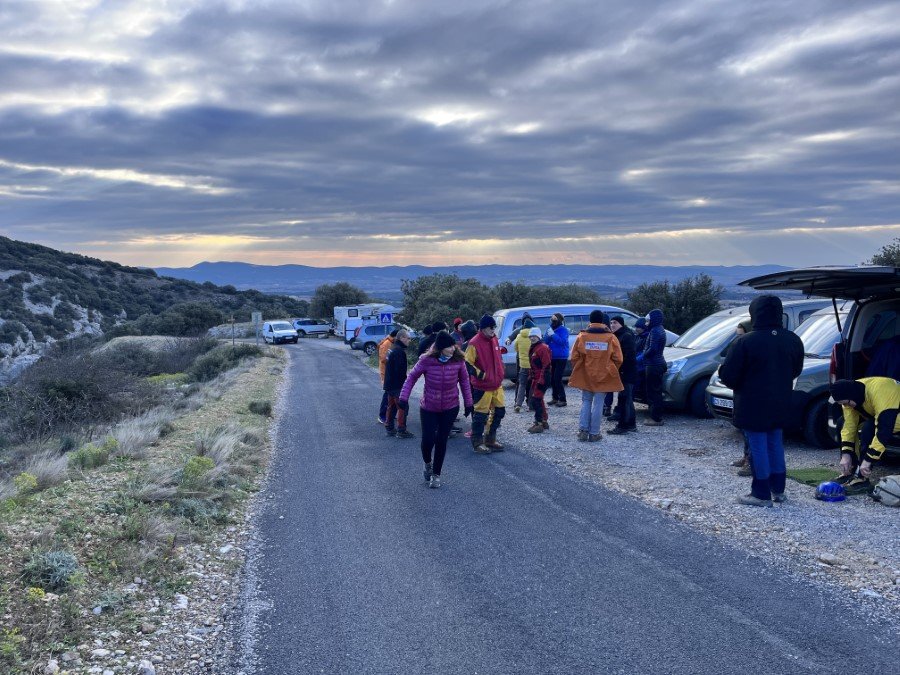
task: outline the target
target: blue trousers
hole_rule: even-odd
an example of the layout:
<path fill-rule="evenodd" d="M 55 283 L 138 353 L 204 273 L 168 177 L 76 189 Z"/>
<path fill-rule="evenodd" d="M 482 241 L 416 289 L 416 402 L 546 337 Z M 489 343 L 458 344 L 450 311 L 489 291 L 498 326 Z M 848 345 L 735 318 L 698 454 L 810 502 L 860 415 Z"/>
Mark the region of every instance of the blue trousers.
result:
<path fill-rule="evenodd" d="M 770 500 L 772 494 L 780 494 L 784 492 L 786 481 L 786 466 L 783 442 L 783 433 L 781 428 L 766 432 L 743 430 L 748 443 L 750 454 L 750 462 L 753 473 L 751 492 L 756 498 Z"/>
<path fill-rule="evenodd" d="M 605 397 L 605 393 L 597 392 L 598 393 L 582 390 L 582 403 L 579 421 L 579 427 L 581 431 L 586 431 L 590 434 L 596 435 L 600 433 L 602 418 L 602 409 Z"/>

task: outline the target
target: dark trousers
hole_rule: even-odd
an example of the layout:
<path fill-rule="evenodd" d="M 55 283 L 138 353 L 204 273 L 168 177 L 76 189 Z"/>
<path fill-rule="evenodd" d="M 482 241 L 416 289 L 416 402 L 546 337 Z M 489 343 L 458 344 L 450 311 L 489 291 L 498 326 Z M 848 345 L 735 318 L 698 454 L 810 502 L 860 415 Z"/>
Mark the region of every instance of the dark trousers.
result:
<path fill-rule="evenodd" d="M 388 404 L 388 398 L 389 396 L 387 391 L 384 391 L 382 399 L 380 404 L 379 413 L 379 419 L 386 419 Z"/>
<path fill-rule="evenodd" d="M 569 359 L 551 359 L 551 376 L 552 400 L 558 402 L 566 402 L 566 391 L 563 382 L 563 376 Z"/>
<path fill-rule="evenodd" d="M 612 409 L 614 398 L 614 392 L 607 392 L 604 399 L 604 408 Z M 618 408 L 618 402 L 617 404 L 617 410 Z"/>
<path fill-rule="evenodd" d="M 388 402 L 385 420 L 385 426 L 387 430 L 394 430 L 395 414 L 398 430 L 402 431 L 406 431 L 406 411 L 398 406 L 400 391 L 395 392 L 386 393 L 388 396 Z"/>
<path fill-rule="evenodd" d="M 420 415 L 422 431 L 421 449 L 424 463 L 432 463 L 432 450 L 434 451 L 432 472 L 436 475 L 440 475 L 443 462 L 445 457 L 447 444 L 451 429 L 459 411 L 459 406 L 451 409 L 439 412 L 428 411 L 420 408 Z"/>
<path fill-rule="evenodd" d="M 543 395 L 539 396 L 531 395 L 531 404 L 534 411 L 535 422 L 540 423 L 548 421 L 548 414 Z"/>
<path fill-rule="evenodd" d="M 662 389 L 663 391 L 663 380 L 666 370 L 666 366 L 659 366 L 655 365 L 645 367 L 645 373 L 646 393 L 650 417 L 656 421 L 662 421 L 663 409 L 664 409 Z"/>
<path fill-rule="evenodd" d="M 619 416 L 618 426 L 623 429 L 634 428 L 636 425 L 636 416 L 633 398 L 634 385 L 630 383 L 623 383 L 624 389 L 618 396 L 617 409 Z"/>
<path fill-rule="evenodd" d="M 781 428 L 766 432 L 744 431 L 750 450 L 750 461 L 753 474 L 753 479 L 751 485 L 751 494 L 760 499 L 767 500 L 771 499 L 772 493 L 781 494 L 785 492 L 786 476 L 785 454 L 782 440 L 783 436 Z"/>

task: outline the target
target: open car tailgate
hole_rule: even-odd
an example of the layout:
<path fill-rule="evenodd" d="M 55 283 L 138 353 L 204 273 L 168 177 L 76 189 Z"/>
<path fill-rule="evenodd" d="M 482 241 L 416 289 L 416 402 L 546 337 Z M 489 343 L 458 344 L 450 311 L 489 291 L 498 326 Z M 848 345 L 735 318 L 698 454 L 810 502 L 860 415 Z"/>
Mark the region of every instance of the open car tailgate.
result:
<path fill-rule="evenodd" d="M 748 286 L 757 290 L 798 290 L 805 294 L 810 295 L 857 300 L 879 296 L 897 294 L 900 290 L 900 268 L 876 266 L 862 266 L 860 267 L 820 267 L 792 270 L 765 275 L 742 281 L 739 285 Z"/>

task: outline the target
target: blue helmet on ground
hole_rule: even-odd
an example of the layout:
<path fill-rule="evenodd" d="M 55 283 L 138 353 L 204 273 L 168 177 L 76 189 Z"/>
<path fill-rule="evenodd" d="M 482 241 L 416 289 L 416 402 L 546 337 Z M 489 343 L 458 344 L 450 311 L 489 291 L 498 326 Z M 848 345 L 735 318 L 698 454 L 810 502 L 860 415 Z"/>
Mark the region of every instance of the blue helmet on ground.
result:
<path fill-rule="evenodd" d="M 842 501 L 847 497 L 843 486 L 836 482 L 832 481 L 827 481 L 819 484 L 816 489 L 815 498 L 827 502 L 833 502 Z"/>

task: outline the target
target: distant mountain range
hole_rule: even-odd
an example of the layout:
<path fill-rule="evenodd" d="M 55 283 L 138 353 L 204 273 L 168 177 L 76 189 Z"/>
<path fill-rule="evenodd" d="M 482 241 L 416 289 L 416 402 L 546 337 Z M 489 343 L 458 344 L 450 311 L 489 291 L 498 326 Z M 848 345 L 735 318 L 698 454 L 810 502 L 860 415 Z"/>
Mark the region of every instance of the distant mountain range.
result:
<path fill-rule="evenodd" d="M 455 274 L 465 278 L 473 277 L 490 286 L 506 281 L 519 281 L 532 285 L 555 285 L 573 283 L 588 285 L 601 290 L 624 292 L 644 282 L 667 280 L 674 282 L 705 273 L 728 289 L 735 287 L 740 281 L 756 276 L 788 269 L 778 265 L 734 266 L 584 265 L 492 265 L 435 267 L 415 266 L 365 267 L 337 267 L 323 268 L 300 265 L 284 265 L 270 266 L 236 262 L 203 262 L 188 268 L 154 268 L 158 275 L 200 282 L 211 282 L 217 285 L 232 285 L 238 289 L 255 289 L 263 292 L 304 296 L 311 296 L 317 287 L 323 284 L 344 281 L 363 289 L 374 296 L 389 299 L 399 297 L 401 281 L 436 273 Z"/>

